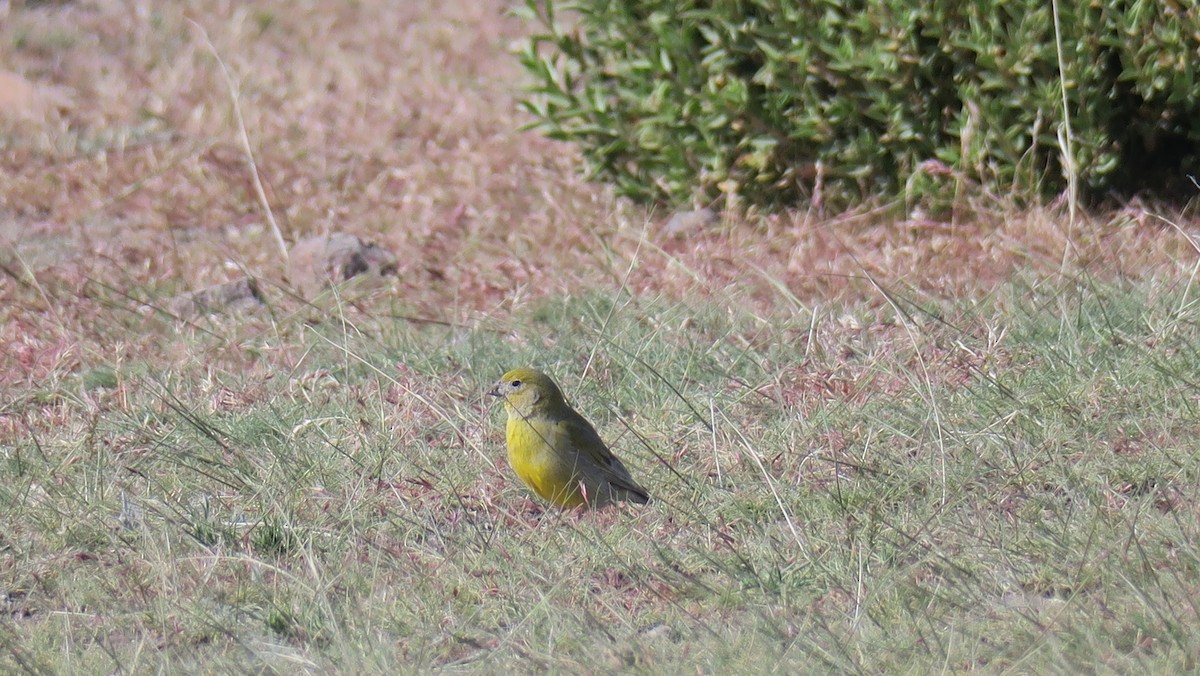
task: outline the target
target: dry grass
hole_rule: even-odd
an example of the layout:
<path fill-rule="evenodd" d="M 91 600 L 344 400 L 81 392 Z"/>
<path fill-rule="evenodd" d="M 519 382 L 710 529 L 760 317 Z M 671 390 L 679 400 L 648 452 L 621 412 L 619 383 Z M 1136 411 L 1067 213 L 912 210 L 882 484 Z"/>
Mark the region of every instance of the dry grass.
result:
<path fill-rule="evenodd" d="M 876 297 L 863 275 L 949 297 L 989 289 L 1016 269 L 1056 270 L 1063 258 L 1066 232 L 1059 212 L 1013 213 L 996 203 L 954 225 L 921 221 L 898 223 L 867 216 L 813 221 L 804 214 L 735 218 L 683 242 L 661 238 L 646 224 L 658 218 L 617 204 L 603 189 L 580 181 L 571 148 L 514 131 L 525 122 L 513 102 L 522 77 L 507 50 L 523 29 L 500 2 L 425 7 L 422 3 L 195 4 L 76 2 L 12 10 L 4 24 L 4 62 L 54 101 L 35 120 L 11 113 L 4 126 L 3 235 L 35 269 L 115 283 L 206 285 L 241 267 L 267 277 L 281 273 L 238 139 L 221 70 L 200 32 L 202 28 L 237 79 L 240 105 L 271 203 L 290 240 L 336 228 L 375 238 L 396 250 L 402 264 L 400 293 L 412 304 L 446 315 L 488 312 L 523 299 L 605 286 L 623 275 L 634 255 L 640 264 L 629 280 L 635 289 L 676 295 L 738 282 L 773 296 L 763 278 L 781 283 L 806 302 L 841 297 Z M 1178 234 L 1134 211 L 1129 218 L 1103 216 L 1085 224 L 1071 245 L 1076 263 L 1122 275 L 1154 274 L 1188 247 Z"/>
<path fill-rule="evenodd" d="M 0 22 L 0 61 L 25 84 L 0 97 L 0 385 L 0 442 L 12 486 L 0 549 L 0 589 L 9 620 L 0 623 L 0 649 L 11 667 L 66 653 L 59 669 L 236 664 L 252 654 L 259 668 L 392 669 L 399 665 L 563 670 L 804 664 L 843 669 L 935 664 L 944 618 L 984 647 L 996 618 L 1031 649 L 957 661 L 950 668 L 1013 666 L 1061 648 L 1046 638 L 1056 626 L 1061 600 L 1096 588 L 1145 591 L 1140 582 L 1100 582 L 1117 551 L 1136 569 L 1195 559 L 1168 540 L 1194 538 L 1195 472 L 1171 447 L 1196 432 L 1183 413 L 1099 423 L 1126 395 L 1123 377 L 1025 383 L 1034 362 L 1084 364 L 1113 345 L 1063 320 L 1061 342 L 1035 343 L 1038 323 L 1078 311 L 1067 279 L 1102 286 L 1128 279 L 1179 298 L 1195 259 L 1193 215 L 1167 214 L 1174 228 L 1138 205 L 1093 216 L 1068 233 L 1061 209 L 1021 211 L 979 196 L 950 223 L 856 215 L 729 215 L 711 228 L 676 238 L 657 227 L 663 217 L 620 202 L 579 178 L 574 150 L 515 130 L 525 122 L 513 101 L 523 78 L 507 49 L 524 31 L 499 2 L 79 2 L 14 4 Z M 498 459 L 497 440 L 477 393 L 506 366 L 535 356 L 579 377 L 565 382 L 656 487 L 662 511 L 597 519 L 544 513 L 523 498 Z M 143 307 L 246 272 L 286 287 L 240 142 L 218 56 L 229 68 L 269 202 L 289 241 L 336 228 L 382 242 L 397 254 L 401 271 L 390 287 L 314 316 L 275 286 L 269 314 L 179 323 Z M 1167 644 L 1186 652 L 1190 573 L 1164 581 L 1165 610 L 1141 606 L 1129 621 L 1095 612 L 1096 636 L 1118 635 L 1110 664 Z M 1170 361 L 1190 350 L 1190 300 L 1183 290 L 1178 313 L 1146 311 L 1151 330 L 1106 328 L 1182 375 L 1162 390 L 1188 399 L 1186 368 Z M 1144 556 L 1106 529 L 1103 554 L 1076 539 L 1073 505 L 1101 505 L 1113 533 L 1146 517 L 1167 534 Z M 1006 528 L 1040 519 L 1064 530 L 1026 548 Z M 965 541 L 952 516 L 975 510 L 989 540 Z M 414 314 L 455 324 L 429 333 L 390 318 Z M 1024 323 L 1033 347 L 1005 339 L 1010 326 Z M 1103 465 L 1081 480 L 1063 458 Z M 1018 560 L 993 578 L 984 573 L 996 557 Z M 1074 636 L 1077 655 L 1109 643 Z M 1137 315 L 1138 301 L 1119 300 L 1126 315 Z M 942 610 L 948 586 L 964 594 Z M 1084 446 L 1112 450 L 1092 460 Z"/>

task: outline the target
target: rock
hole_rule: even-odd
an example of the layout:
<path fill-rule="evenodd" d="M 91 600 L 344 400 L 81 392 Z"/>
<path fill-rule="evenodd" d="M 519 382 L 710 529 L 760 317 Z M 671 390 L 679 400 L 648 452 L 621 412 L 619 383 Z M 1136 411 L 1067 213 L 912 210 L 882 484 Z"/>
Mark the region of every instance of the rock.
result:
<path fill-rule="evenodd" d="M 35 83 L 14 72 L 0 70 L 0 121 L 15 121 L 22 120 L 42 122 L 50 111 L 57 109 L 67 109 L 73 107 L 70 90 L 64 88 Z"/>
<path fill-rule="evenodd" d="M 706 208 L 696 210 L 676 212 L 667 222 L 663 228 L 664 235 L 670 238 L 679 238 L 696 235 L 718 222 L 718 215 L 713 210 Z"/>
<path fill-rule="evenodd" d="M 249 277 L 179 295 L 172 299 L 169 304 L 169 310 L 181 319 L 190 319 L 199 315 L 237 312 L 261 306 L 265 303 L 256 280 Z"/>
<path fill-rule="evenodd" d="M 362 275 L 371 275 L 377 277 L 396 274 L 398 267 L 397 259 L 392 252 L 374 243 L 346 233 L 333 233 L 301 240 L 289 252 L 288 273 L 289 281 L 307 297 L 312 298 L 326 288 Z"/>

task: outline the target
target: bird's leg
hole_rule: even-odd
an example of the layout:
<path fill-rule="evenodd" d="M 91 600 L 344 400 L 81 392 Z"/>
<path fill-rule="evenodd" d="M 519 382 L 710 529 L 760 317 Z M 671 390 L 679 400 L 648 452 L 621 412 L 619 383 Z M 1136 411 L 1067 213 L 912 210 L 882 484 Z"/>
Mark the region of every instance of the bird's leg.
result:
<path fill-rule="evenodd" d="M 583 498 L 585 504 L 588 508 L 592 508 L 592 503 L 590 497 L 588 493 L 586 484 L 581 480 L 578 482 L 580 494 Z"/>

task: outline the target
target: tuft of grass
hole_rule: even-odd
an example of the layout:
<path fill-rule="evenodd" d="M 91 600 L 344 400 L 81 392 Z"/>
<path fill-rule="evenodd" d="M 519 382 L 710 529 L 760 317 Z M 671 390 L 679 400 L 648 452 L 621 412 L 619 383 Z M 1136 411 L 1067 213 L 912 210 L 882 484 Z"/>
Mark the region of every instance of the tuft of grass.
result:
<path fill-rule="evenodd" d="M 107 366 L 99 366 L 84 373 L 82 379 L 82 387 L 87 391 L 102 389 L 115 389 L 119 384 L 117 372 L 111 367 Z"/>

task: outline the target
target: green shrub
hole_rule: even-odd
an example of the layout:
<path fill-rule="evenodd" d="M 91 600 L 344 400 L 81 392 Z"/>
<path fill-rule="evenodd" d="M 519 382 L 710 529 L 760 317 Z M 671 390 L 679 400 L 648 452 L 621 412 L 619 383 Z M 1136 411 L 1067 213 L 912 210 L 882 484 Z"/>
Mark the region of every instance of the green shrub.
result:
<path fill-rule="evenodd" d="M 593 177 L 613 182 L 621 194 L 645 201 L 680 202 L 734 192 L 751 203 L 779 207 L 810 198 L 819 184 L 824 202 L 838 207 L 918 188 L 936 191 L 963 179 L 1023 200 L 1058 194 L 1066 184 L 1063 156 L 1063 95 L 1052 8 L 1049 0 L 942 0 L 810 1 L 528 0 L 524 11 L 539 27 L 521 57 L 536 80 L 523 104 L 550 137 L 579 143 Z M 1064 1 L 1059 5 L 1066 92 L 1073 131 L 1071 148 L 1082 194 L 1090 199 L 1148 189 L 1165 196 L 1189 197 L 1184 175 L 1198 170 L 1200 151 L 1200 11 L 1194 0 Z"/>

